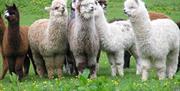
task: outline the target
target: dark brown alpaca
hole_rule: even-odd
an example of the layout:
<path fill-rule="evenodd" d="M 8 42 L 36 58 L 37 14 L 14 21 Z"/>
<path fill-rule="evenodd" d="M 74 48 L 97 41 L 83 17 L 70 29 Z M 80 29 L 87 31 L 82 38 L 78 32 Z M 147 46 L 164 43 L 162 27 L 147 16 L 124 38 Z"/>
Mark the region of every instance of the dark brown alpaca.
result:
<path fill-rule="evenodd" d="M 33 61 L 31 52 L 29 49 L 28 54 L 28 56 L 27 54 L 25 59 L 24 66 L 24 73 L 27 74 L 28 74 L 29 70 L 30 62 L 30 58 L 32 61 L 33 66 L 36 70 L 36 67 L 34 65 L 34 61 Z M 4 23 L 3 19 L 0 15 L 0 50 L 2 50 L 2 45 L 3 35 L 6 28 L 5 24 Z M 7 60 L 4 60 L 3 61 L 3 65 L 2 63 L 3 67 L 3 71 L 1 77 L 0 75 L 0 79 L 3 79 L 8 69 L 8 64 Z M 26 26 L 24 26 L 19 29 L 21 30 L 28 31 L 28 27 Z M 37 75 L 36 71 L 35 72 Z M 2 58 L 4 59 L 4 57 Z"/>
<path fill-rule="evenodd" d="M 7 6 L 6 4 L 5 18 L 6 18 L 8 22 L 8 26 L 5 30 L 3 36 L 2 43 L 2 47 L 3 65 L 3 72 L 0 79 L 3 79 L 9 67 L 10 75 L 13 72 L 19 76 L 19 80 L 21 80 L 23 77 L 23 68 L 24 64 L 29 64 L 29 60 L 27 60 L 27 55 L 29 47 L 28 42 L 27 33 L 28 35 L 28 27 L 24 27 L 20 28 L 19 23 L 19 13 L 17 8 L 15 4 L 12 5 L 14 6 Z M 30 67 L 26 66 L 24 68 L 24 72 L 27 73 L 29 68 Z"/>

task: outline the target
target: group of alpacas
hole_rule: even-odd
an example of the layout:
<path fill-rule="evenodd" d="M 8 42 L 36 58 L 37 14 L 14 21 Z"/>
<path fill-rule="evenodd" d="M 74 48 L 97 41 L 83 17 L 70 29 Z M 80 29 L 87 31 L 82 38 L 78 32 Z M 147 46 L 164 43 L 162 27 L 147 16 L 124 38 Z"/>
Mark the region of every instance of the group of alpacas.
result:
<path fill-rule="evenodd" d="M 1 79 L 3 78 L 7 70 L 7 67 L 9 67 L 10 72 L 14 72 L 19 75 L 19 79 L 22 79 L 23 75 L 22 67 L 24 62 L 29 62 L 28 57 L 32 57 L 35 64 L 35 68 L 39 76 L 42 77 L 48 74 L 48 78 L 50 79 L 54 78 L 55 71 L 57 71 L 58 77 L 61 78 L 63 65 L 67 66 L 66 69 L 70 68 L 72 74 L 75 70 L 75 73 L 80 75 L 85 68 L 89 68 L 90 72 L 89 78 L 96 78 L 97 74 L 100 51 L 102 50 L 106 52 L 109 62 L 111 66 L 111 75 L 116 77 L 117 73 L 121 76 L 125 75 L 124 74 L 124 61 L 127 66 L 128 59 L 126 62 L 126 53 L 129 53 L 133 55 L 136 61 L 136 74 L 142 74 L 142 80 L 147 80 L 148 76 L 148 71 L 152 65 L 157 68 L 157 73 L 160 80 L 166 78 L 166 73 L 169 78 L 173 77 L 176 71 L 177 67 L 180 43 L 179 32 L 180 31 L 176 24 L 170 19 L 164 19 L 169 17 L 164 15 L 160 13 L 148 13 L 143 1 L 139 0 L 126 0 L 124 4 L 124 12 L 129 16 L 129 20 L 117 20 L 110 23 L 107 20 L 105 16 L 105 12 L 107 5 L 106 0 L 73 0 L 71 9 L 72 9 L 70 18 L 68 20 L 67 4 L 66 6 L 67 0 L 53 0 L 51 6 L 45 8 L 49 13 L 49 19 L 40 19 L 34 22 L 29 28 L 23 30 L 22 34 L 19 35 L 17 31 L 21 30 L 19 27 L 19 13 L 15 13 L 16 16 L 14 21 L 9 23 L 10 27 L 5 31 L 1 31 L 3 36 L 1 45 L 3 57 L 3 73 Z M 25 49 L 18 51 L 17 49 L 20 45 L 19 41 L 23 33 L 26 34 L 23 42 L 21 42 Z M 7 10 L 5 13 L 5 17 L 11 17 L 6 19 L 10 21 L 14 19 L 11 12 Z M 17 29 L 12 33 L 17 35 L 12 37 L 8 36 L 10 32 L 5 32 L 11 29 Z M 0 30 L 6 30 L 5 26 L 0 24 Z M 24 66 L 25 72 L 28 71 L 28 66 Z M 17 9 L 15 5 L 11 6 Z M 12 43 L 8 42 L 10 38 Z M 0 18 L 0 23 L 3 22 Z M 15 36 L 17 40 L 12 39 L 13 38 L 15 39 Z M 170 39 L 165 39 L 168 37 Z"/>

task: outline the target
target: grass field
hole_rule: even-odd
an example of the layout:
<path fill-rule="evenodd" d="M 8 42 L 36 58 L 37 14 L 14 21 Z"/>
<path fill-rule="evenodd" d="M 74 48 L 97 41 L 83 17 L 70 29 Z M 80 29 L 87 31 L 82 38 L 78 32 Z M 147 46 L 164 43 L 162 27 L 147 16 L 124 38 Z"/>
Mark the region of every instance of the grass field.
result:
<path fill-rule="evenodd" d="M 125 76 L 123 77 L 111 77 L 110 71 L 110 67 L 106 56 L 104 52 L 101 54 L 100 63 L 100 70 L 99 70 L 97 79 L 92 80 L 88 79 L 87 80 L 88 70 L 85 71 L 84 74 L 79 77 L 73 76 L 66 74 L 63 75 L 62 79 L 54 78 L 56 79 L 50 80 L 46 78 L 40 78 L 34 74 L 33 69 L 31 68 L 29 76 L 25 77 L 23 81 L 22 82 L 18 82 L 16 76 L 11 76 L 10 77 L 9 72 L 1 82 L 0 80 L 0 91 L 180 91 L 180 71 L 176 74 L 174 79 L 168 79 L 161 81 L 158 80 L 156 75 L 156 71 L 151 69 L 151 73 L 148 81 L 144 82 L 141 81 L 140 76 L 135 75 L 135 62 L 133 58 L 131 58 L 131 66 L 129 69 L 125 69 Z M 10 3 L 15 2 L 18 6 L 20 10 L 21 14 L 21 25 L 30 25 L 36 20 L 40 18 L 46 18 L 48 17 L 48 13 L 44 11 L 44 7 L 48 5 L 50 5 L 51 0 L 17 0 L 1 0 L 0 3 L 0 12 L 5 7 L 4 3 Z M 171 17 L 174 21 L 180 21 L 180 0 L 145 0 L 146 3 L 149 11 L 153 11 L 160 12 L 164 13 Z M 109 0 L 108 5 L 107 12 L 107 16 L 108 20 L 116 19 L 120 18 L 123 19 L 127 19 L 127 18 L 123 13 L 123 4 L 124 0 Z M 0 65 L 2 65 L 2 61 L 0 61 Z M 0 66 L 0 71 L 2 68 L 2 66 Z"/>

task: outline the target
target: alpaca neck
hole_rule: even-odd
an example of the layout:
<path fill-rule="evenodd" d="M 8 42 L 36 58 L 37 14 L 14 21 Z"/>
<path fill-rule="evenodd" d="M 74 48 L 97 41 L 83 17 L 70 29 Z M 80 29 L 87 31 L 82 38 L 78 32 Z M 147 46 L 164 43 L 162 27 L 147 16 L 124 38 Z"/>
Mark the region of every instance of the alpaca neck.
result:
<path fill-rule="evenodd" d="M 103 39 L 104 40 L 109 39 L 108 37 L 109 37 L 111 33 L 110 34 L 109 27 L 109 23 L 108 23 L 104 13 L 103 10 L 101 13 L 100 11 L 96 17 L 95 16 L 96 23 L 96 27 L 100 37 L 100 39 L 101 43 Z"/>
<path fill-rule="evenodd" d="M 151 35 L 150 34 L 151 30 L 151 26 L 150 22 L 152 21 L 150 21 L 148 13 L 146 11 L 146 14 L 143 14 L 133 19 L 130 19 L 131 22 L 134 30 L 135 32 L 136 37 L 138 42 L 144 42 L 142 43 L 148 42 L 149 39 Z"/>
<path fill-rule="evenodd" d="M 51 42 L 51 40 L 55 40 L 62 39 L 58 37 L 61 36 L 65 36 L 67 24 L 67 17 L 65 16 L 62 17 L 57 17 L 59 18 L 55 17 L 57 18 L 53 17 L 50 17 L 49 21 L 48 30 L 48 38 Z"/>
<path fill-rule="evenodd" d="M 3 32 L 4 32 L 5 28 L 5 25 L 3 20 L 1 16 L 0 18 L 0 31 Z"/>
<path fill-rule="evenodd" d="M 104 12 L 100 12 L 98 15 L 98 17 L 97 15 L 95 21 L 96 19 L 96 27 L 98 31 L 104 33 L 102 32 L 106 32 L 107 28 L 109 24 L 106 19 Z M 106 30 L 104 30 L 104 29 L 105 29 Z"/>
<path fill-rule="evenodd" d="M 19 22 L 12 22 L 14 23 L 9 22 L 8 25 L 8 38 L 9 44 L 12 48 L 16 50 L 18 47 L 19 49 L 21 39 L 20 35 L 20 31 Z"/>
<path fill-rule="evenodd" d="M 94 17 L 92 17 L 88 19 L 86 19 L 78 14 L 77 13 L 75 19 L 76 17 L 75 22 L 77 26 L 77 27 L 82 28 L 77 31 L 85 33 L 84 32 L 87 34 L 92 34 L 89 32 L 96 32 L 94 31 L 95 29 L 95 22 Z M 81 33 L 80 32 L 80 34 L 81 34 Z"/>

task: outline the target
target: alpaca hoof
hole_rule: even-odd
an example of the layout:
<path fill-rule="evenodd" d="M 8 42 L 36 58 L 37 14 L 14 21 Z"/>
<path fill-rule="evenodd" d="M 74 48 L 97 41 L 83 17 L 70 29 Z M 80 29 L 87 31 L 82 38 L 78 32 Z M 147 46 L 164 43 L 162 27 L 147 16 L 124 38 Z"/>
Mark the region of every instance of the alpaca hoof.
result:
<path fill-rule="evenodd" d="M 147 81 L 148 78 L 146 77 L 142 77 L 142 81 Z"/>
<path fill-rule="evenodd" d="M 120 75 L 118 76 L 123 77 L 124 75 L 124 73 L 122 72 L 118 74 Z"/>
<path fill-rule="evenodd" d="M 159 80 L 164 80 L 165 78 L 165 76 L 161 76 L 160 78 L 159 76 Z"/>
<path fill-rule="evenodd" d="M 1 80 L 4 78 L 1 76 L 0 79 Z"/>
<path fill-rule="evenodd" d="M 54 76 L 48 76 L 49 79 L 54 79 Z"/>
<path fill-rule="evenodd" d="M 61 79 L 62 77 L 62 75 L 58 75 L 58 78 Z"/>
<path fill-rule="evenodd" d="M 140 75 L 141 73 L 141 72 L 137 70 L 136 73 L 136 75 Z"/>
<path fill-rule="evenodd" d="M 114 76 L 115 78 L 116 74 L 111 74 L 113 78 Z"/>
<path fill-rule="evenodd" d="M 96 74 L 92 74 L 90 77 L 90 79 L 94 79 L 97 78 Z"/>
<path fill-rule="evenodd" d="M 173 79 L 173 76 L 168 76 L 169 79 Z"/>

